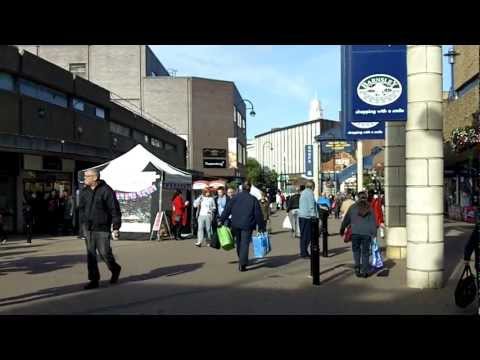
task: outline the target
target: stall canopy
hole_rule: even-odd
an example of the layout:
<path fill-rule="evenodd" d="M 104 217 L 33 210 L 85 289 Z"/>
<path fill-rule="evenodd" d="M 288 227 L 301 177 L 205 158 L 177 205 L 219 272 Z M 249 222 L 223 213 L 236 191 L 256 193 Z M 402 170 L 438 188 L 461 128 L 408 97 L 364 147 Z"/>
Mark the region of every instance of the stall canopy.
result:
<path fill-rule="evenodd" d="M 178 169 L 163 161 L 151 153 L 141 145 L 139 144 L 126 153 L 111 161 L 95 167 L 100 170 L 100 177 L 106 181 L 115 191 L 124 192 L 137 192 L 148 188 L 158 179 L 157 171 L 164 172 L 163 188 L 168 189 L 173 189 L 177 188 L 190 189 L 192 182 L 192 178 L 190 174 Z"/>

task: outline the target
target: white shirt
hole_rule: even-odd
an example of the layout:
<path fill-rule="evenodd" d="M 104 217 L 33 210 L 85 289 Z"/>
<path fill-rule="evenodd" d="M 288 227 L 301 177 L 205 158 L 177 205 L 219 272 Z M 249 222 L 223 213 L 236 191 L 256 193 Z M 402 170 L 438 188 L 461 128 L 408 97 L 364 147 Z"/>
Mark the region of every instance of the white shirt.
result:
<path fill-rule="evenodd" d="M 200 209 L 199 216 L 204 216 L 213 215 L 213 212 L 215 208 L 215 203 L 213 197 L 204 197 L 202 196 L 195 200 L 194 207 L 199 207 L 200 205 Z"/>

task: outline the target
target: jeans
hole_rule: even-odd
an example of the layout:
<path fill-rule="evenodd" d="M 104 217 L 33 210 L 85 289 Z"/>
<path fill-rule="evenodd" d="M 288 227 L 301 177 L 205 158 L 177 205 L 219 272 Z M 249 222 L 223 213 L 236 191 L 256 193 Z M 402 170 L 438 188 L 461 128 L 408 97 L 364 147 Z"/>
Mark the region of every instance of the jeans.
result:
<path fill-rule="evenodd" d="M 371 240 L 371 236 L 367 235 L 352 234 L 352 247 L 354 260 L 355 264 L 355 268 L 359 268 L 362 273 L 368 273 L 369 269 L 369 263 Z"/>
<path fill-rule="evenodd" d="M 197 236 L 198 240 L 198 243 L 202 243 L 206 237 L 208 240 L 206 241 L 210 242 L 212 238 L 212 216 L 208 215 L 202 215 L 198 217 L 198 232 Z"/>
<path fill-rule="evenodd" d="M 309 256 L 308 248 L 311 243 L 313 236 L 317 236 L 315 231 L 314 226 L 318 226 L 318 222 L 316 218 L 305 218 L 299 217 L 299 222 L 301 235 L 300 240 L 300 256 L 304 257 Z"/>
<path fill-rule="evenodd" d="M 237 253 L 239 260 L 239 265 L 248 265 L 249 246 L 252 239 L 252 230 L 233 229 L 232 233 L 235 234 L 236 247 Z"/>
<path fill-rule="evenodd" d="M 88 231 L 86 234 L 87 260 L 88 264 L 88 279 L 91 281 L 100 281 L 100 275 L 97 260 L 97 250 L 103 260 L 106 264 L 108 268 L 112 273 L 120 269 L 120 265 L 115 261 L 110 244 L 111 236 L 111 232 L 106 232 Z"/>
<path fill-rule="evenodd" d="M 294 209 L 289 211 L 289 216 L 292 227 L 293 236 L 299 236 L 300 234 L 299 220 L 298 213 L 299 210 L 298 209 Z"/>

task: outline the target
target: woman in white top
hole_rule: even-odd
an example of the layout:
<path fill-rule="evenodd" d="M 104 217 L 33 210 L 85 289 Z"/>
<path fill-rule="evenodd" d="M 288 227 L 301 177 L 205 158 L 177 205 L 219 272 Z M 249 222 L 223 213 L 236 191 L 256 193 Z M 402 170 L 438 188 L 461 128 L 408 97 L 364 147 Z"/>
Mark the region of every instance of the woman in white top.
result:
<path fill-rule="evenodd" d="M 216 208 L 214 199 L 211 195 L 211 191 L 207 187 L 203 192 L 201 196 L 195 200 L 194 205 L 195 208 L 199 208 L 197 240 L 195 244 L 196 246 L 200 247 L 204 241 L 205 238 L 207 238 L 207 245 L 209 246 L 213 235 L 212 230 L 212 222 Z"/>

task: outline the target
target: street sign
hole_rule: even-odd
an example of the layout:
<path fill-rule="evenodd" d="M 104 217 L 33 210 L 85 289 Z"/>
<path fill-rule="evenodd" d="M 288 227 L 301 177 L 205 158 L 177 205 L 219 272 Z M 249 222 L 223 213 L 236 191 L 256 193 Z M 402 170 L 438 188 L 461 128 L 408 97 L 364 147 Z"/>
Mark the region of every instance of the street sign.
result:
<path fill-rule="evenodd" d="M 313 145 L 305 145 L 305 176 L 309 177 L 313 177 Z"/>
<path fill-rule="evenodd" d="M 341 58 L 342 62 L 342 121 L 344 125 L 345 138 L 348 140 L 385 139 L 385 121 L 407 121 L 407 84 L 406 45 L 354 45 L 352 46 L 342 46 Z"/>

